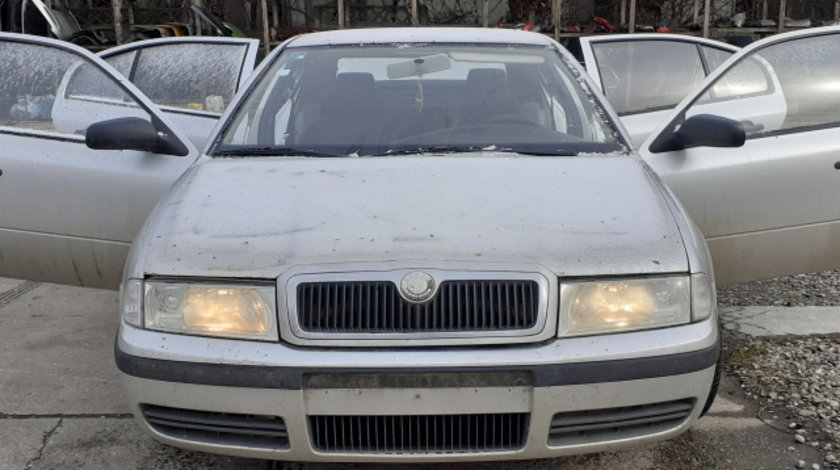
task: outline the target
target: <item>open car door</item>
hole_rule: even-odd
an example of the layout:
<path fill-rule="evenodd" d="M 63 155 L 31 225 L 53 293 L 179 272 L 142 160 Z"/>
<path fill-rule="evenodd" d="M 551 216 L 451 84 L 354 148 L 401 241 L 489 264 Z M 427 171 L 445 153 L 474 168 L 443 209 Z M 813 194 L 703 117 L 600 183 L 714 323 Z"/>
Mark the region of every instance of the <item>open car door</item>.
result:
<path fill-rule="evenodd" d="M 5 70 L 0 76 L 0 276 L 96 287 L 116 288 L 120 282 L 125 259 L 133 239 L 156 202 L 197 156 L 195 148 L 144 95 L 102 60 L 89 52 L 66 42 L 26 35 L 0 33 L 0 60 Z"/>
<path fill-rule="evenodd" d="M 55 37 L 64 40 L 70 40 L 81 28 L 75 17 L 66 9 L 53 8 L 45 3 L 43 0 L 22 0 L 19 5 L 20 11 L 20 32 L 26 34 L 34 34 L 44 36 L 51 32 Z"/>
<path fill-rule="evenodd" d="M 691 36 L 658 33 L 654 34 L 627 34 L 584 37 L 580 38 L 581 51 L 587 72 L 619 115 L 633 142 L 638 147 L 645 139 L 700 82 L 739 49 L 734 46 L 720 42 Z"/>
<path fill-rule="evenodd" d="M 203 148 L 210 133 L 223 112 L 256 66 L 259 43 L 256 39 L 209 37 L 204 36 L 153 39 L 135 42 L 103 51 L 98 54 L 127 78 L 166 113 L 179 129 L 183 130 L 198 148 Z"/>
<path fill-rule="evenodd" d="M 718 285 L 840 267 L 840 95 L 840 27 L 828 27 L 777 35 L 750 45 L 727 62 L 684 101 L 641 147 L 642 156 L 674 192 L 705 236 L 712 253 Z"/>

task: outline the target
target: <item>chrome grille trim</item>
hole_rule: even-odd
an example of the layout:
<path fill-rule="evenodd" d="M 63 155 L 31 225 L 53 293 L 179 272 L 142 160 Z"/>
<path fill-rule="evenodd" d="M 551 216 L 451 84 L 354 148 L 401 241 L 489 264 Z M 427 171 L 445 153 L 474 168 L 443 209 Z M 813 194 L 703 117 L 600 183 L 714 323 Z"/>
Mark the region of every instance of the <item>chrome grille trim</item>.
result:
<path fill-rule="evenodd" d="M 631 438 L 660 433 L 673 429 L 683 424 L 690 416 L 695 404 L 694 398 L 675 401 L 626 407 L 554 414 L 551 422 L 548 440 L 549 446 L 566 446 Z"/>
<path fill-rule="evenodd" d="M 310 440 L 315 451 L 330 453 L 378 454 L 475 453 L 509 451 L 515 451 L 524 447 L 528 434 L 530 414 L 526 413 L 499 413 L 495 414 L 368 416 L 308 416 Z"/>
<path fill-rule="evenodd" d="M 539 287 L 536 282 L 528 280 L 451 280 L 442 283 L 433 299 L 422 305 L 409 303 L 399 295 L 397 286 L 390 282 L 375 281 L 302 283 L 297 286 L 297 311 L 299 324 L 304 331 L 313 332 L 399 333 L 498 330 L 519 330 L 532 328 L 537 322 Z"/>
<path fill-rule="evenodd" d="M 284 315 L 288 322 L 281 321 L 281 338 L 291 343 L 302 345 L 359 347 L 476 344 L 504 344 L 533 342 L 551 338 L 557 320 L 547 314 L 549 309 L 556 310 L 556 301 L 550 293 L 557 289 L 557 279 L 540 272 L 500 271 L 454 271 L 435 269 L 414 268 L 383 271 L 334 272 L 319 274 L 295 273 L 279 280 L 278 294 L 286 296 L 279 301 L 281 320 Z M 399 293 L 399 282 L 406 275 L 420 270 L 434 277 L 436 288 L 434 297 L 426 303 L 416 304 L 402 298 Z"/>

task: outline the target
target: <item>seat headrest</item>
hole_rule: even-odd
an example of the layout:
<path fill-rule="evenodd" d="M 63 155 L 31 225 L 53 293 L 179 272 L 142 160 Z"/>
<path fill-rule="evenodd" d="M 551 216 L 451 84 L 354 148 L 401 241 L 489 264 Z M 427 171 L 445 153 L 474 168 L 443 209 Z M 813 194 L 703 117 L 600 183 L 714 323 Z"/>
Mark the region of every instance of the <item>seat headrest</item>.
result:
<path fill-rule="evenodd" d="M 480 85 L 496 87 L 500 87 L 504 86 L 506 76 L 504 70 L 491 68 L 480 68 L 478 69 L 473 69 L 469 71 L 467 79 L 469 85 L 472 86 Z"/>
<path fill-rule="evenodd" d="M 339 74 L 336 77 L 336 87 L 347 87 L 361 90 L 366 89 L 373 89 L 374 85 L 374 78 L 371 73 L 359 72 L 348 72 Z"/>
<path fill-rule="evenodd" d="M 352 115 L 368 109 L 373 106 L 375 98 L 375 88 L 373 75 L 369 73 L 342 73 L 337 76 L 332 91 L 329 95 L 328 99 L 324 104 L 328 112 L 338 115 Z"/>

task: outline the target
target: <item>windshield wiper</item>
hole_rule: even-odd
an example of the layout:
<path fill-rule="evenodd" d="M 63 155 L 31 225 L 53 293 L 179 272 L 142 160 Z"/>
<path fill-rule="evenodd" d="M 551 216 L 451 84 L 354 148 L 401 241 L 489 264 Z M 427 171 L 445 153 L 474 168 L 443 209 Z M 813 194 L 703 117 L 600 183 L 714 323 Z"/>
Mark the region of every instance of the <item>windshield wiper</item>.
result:
<path fill-rule="evenodd" d="M 513 153 L 522 155 L 533 156 L 577 156 L 580 152 L 573 150 L 549 150 L 527 149 L 519 149 L 504 148 L 500 149 L 496 149 L 495 152 Z"/>
<path fill-rule="evenodd" d="M 422 147 L 407 149 L 392 149 L 382 153 L 375 154 L 374 156 L 412 155 L 419 154 L 451 153 L 486 152 L 513 153 L 531 156 L 576 156 L 580 152 L 573 150 L 549 150 L 527 149 L 519 149 L 490 146 L 439 146 L 435 147 Z"/>
<path fill-rule="evenodd" d="M 375 154 L 372 156 L 384 156 L 407 155 L 443 153 L 456 153 L 479 152 L 485 149 L 480 146 L 433 146 L 431 147 L 403 148 L 404 149 L 390 149 L 384 152 Z"/>
<path fill-rule="evenodd" d="M 288 147 L 236 147 L 222 148 L 214 152 L 212 156 L 291 156 L 314 157 L 342 157 L 346 155 L 341 155 L 305 149 L 299 149 Z"/>

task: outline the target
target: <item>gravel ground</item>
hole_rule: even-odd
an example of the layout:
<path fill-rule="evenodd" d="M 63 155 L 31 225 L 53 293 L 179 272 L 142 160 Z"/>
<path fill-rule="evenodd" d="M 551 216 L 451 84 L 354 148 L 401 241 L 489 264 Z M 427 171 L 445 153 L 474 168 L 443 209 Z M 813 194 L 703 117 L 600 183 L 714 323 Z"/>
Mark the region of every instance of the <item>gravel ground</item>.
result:
<path fill-rule="evenodd" d="M 824 461 L 820 464 L 810 464 L 800 461 L 797 468 L 819 469 L 840 469 L 840 334 L 821 337 L 789 337 L 766 339 L 753 339 L 738 337 L 728 333 L 724 355 L 727 373 L 738 376 L 747 395 L 760 403 L 759 417 L 772 426 L 791 433 L 790 447 L 809 445 L 823 451 Z M 824 272 L 790 276 L 729 286 L 718 290 L 719 306 L 840 306 L 840 269 Z"/>
<path fill-rule="evenodd" d="M 817 273 L 796 275 L 767 280 L 731 285 L 718 290 L 718 301 L 720 306 L 840 306 L 840 270 L 833 270 Z"/>
<path fill-rule="evenodd" d="M 788 337 L 756 340 L 736 339 L 729 341 L 724 357 L 728 372 L 739 378 L 747 396 L 757 400 L 760 405 L 759 417 L 768 424 L 791 434 L 790 447 L 808 445 L 823 451 L 822 469 L 840 469 L 840 334 L 822 337 Z"/>

